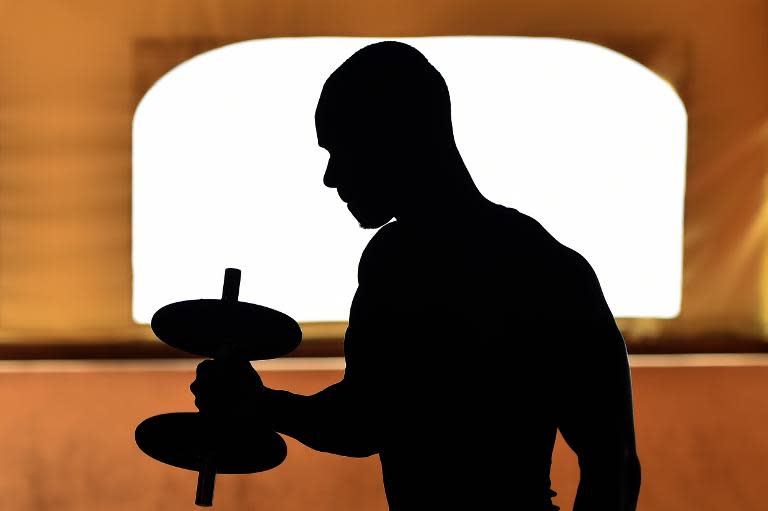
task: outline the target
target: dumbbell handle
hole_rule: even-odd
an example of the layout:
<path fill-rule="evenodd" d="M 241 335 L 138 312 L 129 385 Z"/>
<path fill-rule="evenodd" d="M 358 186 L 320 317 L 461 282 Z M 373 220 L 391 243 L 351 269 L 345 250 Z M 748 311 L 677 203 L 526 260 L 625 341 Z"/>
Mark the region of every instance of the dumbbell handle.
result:
<path fill-rule="evenodd" d="M 208 507 L 212 506 L 214 488 L 215 484 L 216 468 L 215 458 L 216 454 L 214 451 L 208 451 L 202 459 L 198 477 L 195 504 L 199 506 Z M 238 301 L 241 276 L 241 270 L 233 268 L 226 268 L 225 273 L 222 295 L 222 301 Z M 225 341 L 221 346 L 220 353 L 216 358 L 228 358 L 231 353 L 231 349 Z"/>
<path fill-rule="evenodd" d="M 215 459 L 215 453 L 209 451 L 202 460 L 198 477 L 195 504 L 202 507 L 208 507 L 212 506 L 216 472 Z"/>
<path fill-rule="evenodd" d="M 222 301 L 238 301 L 241 276 L 241 270 L 234 268 L 226 268 L 225 271 L 224 282 L 222 292 Z"/>

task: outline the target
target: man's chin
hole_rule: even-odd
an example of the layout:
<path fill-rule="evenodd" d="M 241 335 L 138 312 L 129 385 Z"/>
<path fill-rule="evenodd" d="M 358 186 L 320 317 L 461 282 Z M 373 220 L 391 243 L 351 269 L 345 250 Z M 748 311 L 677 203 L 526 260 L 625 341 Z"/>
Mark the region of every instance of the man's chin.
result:
<path fill-rule="evenodd" d="M 383 213 L 367 210 L 369 211 L 362 210 L 356 207 L 352 207 L 349 203 L 347 207 L 358 222 L 361 228 L 366 229 L 377 229 L 388 223 L 394 217 L 390 214 Z"/>

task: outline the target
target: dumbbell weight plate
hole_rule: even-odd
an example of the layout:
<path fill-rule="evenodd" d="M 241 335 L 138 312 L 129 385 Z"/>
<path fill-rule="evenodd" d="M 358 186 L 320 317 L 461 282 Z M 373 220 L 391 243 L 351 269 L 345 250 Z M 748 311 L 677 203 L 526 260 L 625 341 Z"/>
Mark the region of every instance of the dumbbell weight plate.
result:
<path fill-rule="evenodd" d="M 214 453 L 216 472 L 222 474 L 246 474 L 269 470 L 281 464 L 286 457 L 287 451 L 285 442 L 279 434 L 264 427 L 247 420 L 228 421 L 225 429 L 217 430 L 199 413 L 182 413 L 161 414 L 145 420 L 137 427 L 135 434 L 136 443 L 145 454 L 159 461 L 176 467 L 200 472 L 203 460 L 208 453 Z"/>
<path fill-rule="evenodd" d="M 156 336 L 165 343 L 181 350 L 209 358 L 213 358 L 221 354 L 220 348 L 225 345 L 235 349 L 237 358 L 252 360 L 262 360 L 276 358 L 291 352 L 300 344 L 302 335 L 298 323 L 287 315 L 269 308 L 245 302 L 213 299 L 202 299 L 178 302 L 167 305 L 158 310 L 152 318 L 151 327 Z"/>

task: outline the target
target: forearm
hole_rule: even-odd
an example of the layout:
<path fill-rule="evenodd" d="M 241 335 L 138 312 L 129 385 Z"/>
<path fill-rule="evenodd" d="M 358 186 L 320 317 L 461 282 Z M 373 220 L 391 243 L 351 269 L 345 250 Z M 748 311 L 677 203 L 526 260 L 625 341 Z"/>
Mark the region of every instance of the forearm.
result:
<path fill-rule="evenodd" d="M 360 409 L 345 390 L 342 384 L 336 384 L 316 394 L 308 396 L 296 394 L 287 391 L 265 388 L 261 401 L 264 415 L 275 430 L 294 438 L 300 442 L 315 450 L 351 457 L 362 457 L 369 456 L 378 452 L 376 437 L 372 423 L 364 411 Z"/>

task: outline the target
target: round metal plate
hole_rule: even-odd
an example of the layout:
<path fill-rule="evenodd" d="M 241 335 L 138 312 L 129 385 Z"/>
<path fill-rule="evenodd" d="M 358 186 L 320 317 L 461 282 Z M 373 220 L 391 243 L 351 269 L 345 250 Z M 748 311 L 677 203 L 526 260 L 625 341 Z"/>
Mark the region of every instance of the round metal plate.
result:
<path fill-rule="evenodd" d="M 166 464 L 189 470 L 200 471 L 203 458 L 212 454 L 217 474 L 244 474 L 265 471 L 280 465 L 288 454 L 285 442 L 281 436 L 275 432 L 244 421 L 228 424 L 214 425 L 197 413 L 170 413 L 148 418 L 136 428 L 135 435 L 136 443 L 145 454 Z"/>
<path fill-rule="evenodd" d="M 155 313 L 151 322 L 151 328 L 158 338 L 169 345 L 187 352 L 210 358 L 221 355 L 221 346 L 228 346 L 235 351 L 237 357 L 252 360 L 262 360 L 280 357 L 294 350 L 301 341 L 301 330 L 297 322 L 285 314 L 266 307 L 245 302 L 210 299 L 177 302 L 164 306 Z"/>

